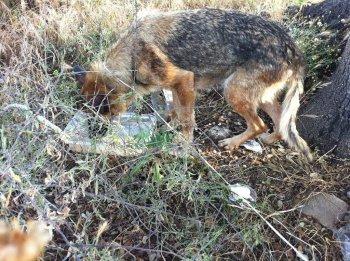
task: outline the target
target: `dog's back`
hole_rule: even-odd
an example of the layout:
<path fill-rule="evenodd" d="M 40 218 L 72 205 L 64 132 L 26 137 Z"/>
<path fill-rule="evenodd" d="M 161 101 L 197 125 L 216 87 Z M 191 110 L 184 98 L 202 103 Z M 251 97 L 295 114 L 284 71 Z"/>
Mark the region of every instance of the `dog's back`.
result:
<path fill-rule="evenodd" d="M 198 76 L 230 74 L 240 67 L 252 69 L 257 66 L 272 70 L 278 69 L 283 65 L 288 65 L 296 67 L 303 66 L 303 57 L 291 38 L 278 24 L 264 19 L 258 16 L 244 14 L 239 12 L 214 9 L 201 9 L 197 10 L 167 13 L 160 13 L 156 15 L 142 18 L 136 22 L 133 28 L 134 32 L 133 37 L 138 38 L 134 43 L 145 42 L 153 44 L 160 48 L 171 60 L 174 64 L 183 69 L 194 72 Z"/>
<path fill-rule="evenodd" d="M 238 67 L 253 68 L 257 63 L 261 66 L 272 67 L 276 68 L 284 63 L 295 65 L 302 62 L 302 57 L 292 40 L 284 30 L 277 24 L 256 16 L 244 14 L 232 11 L 228 11 L 208 9 L 178 13 L 175 18 L 176 22 L 170 32 L 167 41 L 161 45 L 165 53 L 180 67 L 193 72 L 198 75 L 222 73 L 224 71 L 232 72 Z"/>

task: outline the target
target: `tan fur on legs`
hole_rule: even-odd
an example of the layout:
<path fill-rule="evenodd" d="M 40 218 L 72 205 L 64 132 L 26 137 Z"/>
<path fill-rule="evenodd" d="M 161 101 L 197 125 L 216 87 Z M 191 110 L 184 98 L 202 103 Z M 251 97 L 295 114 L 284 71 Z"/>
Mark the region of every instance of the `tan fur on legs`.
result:
<path fill-rule="evenodd" d="M 182 128 L 182 133 L 184 137 L 189 143 L 193 141 L 193 132 L 195 125 L 195 115 L 194 111 L 195 101 L 196 95 L 194 87 L 194 76 L 192 72 L 187 72 L 180 77 L 178 82 L 174 85 L 174 89 L 176 102 L 176 111 L 179 122 L 180 121 Z"/>
<path fill-rule="evenodd" d="M 251 139 L 264 132 L 267 130 L 267 127 L 261 119 L 257 114 L 257 110 L 256 103 L 254 97 L 250 94 L 249 89 L 245 86 L 241 86 L 237 84 L 234 84 L 236 79 L 232 77 L 227 83 L 224 94 L 227 101 L 233 108 L 235 112 L 242 116 L 246 121 L 247 125 L 247 130 L 240 134 L 231 138 L 226 139 L 219 141 L 219 146 L 224 148 L 228 150 L 233 150 L 237 148 L 244 142 L 249 139 Z"/>
<path fill-rule="evenodd" d="M 281 135 L 279 132 L 279 127 L 281 115 L 281 106 L 277 99 L 275 99 L 271 102 L 267 102 L 260 105 L 260 108 L 268 114 L 271 118 L 274 124 L 274 129 L 273 133 L 269 134 L 265 133 L 260 136 L 261 140 L 266 144 L 271 144 L 277 141 L 282 139 Z"/>
<path fill-rule="evenodd" d="M 172 90 L 173 100 L 173 108 L 170 112 L 170 120 L 169 124 L 174 128 L 176 128 L 179 124 L 178 109 L 179 111 L 179 101 L 177 96 L 177 92 L 174 90 Z"/>
<path fill-rule="evenodd" d="M 237 148 L 243 143 L 247 140 L 251 139 L 264 132 L 268 129 L 267 128 L 266 126 L 259 116 L 257 115 L 256 110 L 252 109 L 253 108 L 248 109 L 248 110 L 243 107 L 234 107 L 236 112 L 242 116 L 246 121 L 247 123 L 247 127 L 246 131 L 238 135 L 231 138 L 226 139 L 219 141 L 219 146 L 224 148 L 228 150 L 233 150 Z"/>

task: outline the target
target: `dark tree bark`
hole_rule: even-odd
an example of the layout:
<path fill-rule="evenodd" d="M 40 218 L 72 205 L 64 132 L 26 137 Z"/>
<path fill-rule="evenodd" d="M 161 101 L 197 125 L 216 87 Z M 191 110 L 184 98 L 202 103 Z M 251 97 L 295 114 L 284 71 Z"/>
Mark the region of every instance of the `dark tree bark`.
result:
<path fill-rule="evenodd" d="M 350 158 L 350 39 L 344 42 L 345 48 L 343 52 L 338 66 L 331 78 L 330 83 L 321 89 L 305 104 L 301 107 L 300 114 L 299 128 L 304 138 L 311 144 L 319 148 L 322 153 L 333 151 L 338 157 L 346 158 Z M 329 28 L 338 30 L 337 40 L 342 41 L 344 36 L 349 33 L 350 7 L 350 0 L 327 0 L 319 4 L 316 4 L 305 7 L 301 11 L 303 15 L 307 16 L 307 19 L 317 19 L 326 24 Z"/>
<path fill-rule="evenodd" d="M 286 9 L 286 14 L 289 19 L 293 16 L 299 18 L 303 22 L 307 21 L 315 24 L 321 22 L 327 30 L 328 34 L 323 35 L 320 37 L 328 36 L 327 42 L 332 45 L 333 44 L 339 45 L 342 51 L 345 46 L 345 42 L 343 40 L 347 33 L 350 27 L 350 0 L 326 0 L 322 2 L 315 4 L 309 4 L 304 6 L 300 9 L 296 6 L 291 6 Z"/>
<path fill-rule="evenodd" d="M 350 40 L 348 40 L 339 65 L 331 79 L 331 83 L 319 90 L 301 110 L 301 114 L 299 124 L 299 128 L 303 137 L 311 144 L 317 146 L 323 153 L 334 149 L 334 153 L 338 156 L 343 157 L 350 157 Z"/>
<path fill-rule="evenodd" d="M 329 27 L 329 28 L 341 30 L 344 29 L 344 25 L 349 17 L 350 11 L 350 0 L 327 0 L 320 3 L 307 5 L 302 8 L 301 12 L 304 17 L 311 20 L 319 19 Z"/>
<path fill-rule="evenodd" d="M 302 16 L 308 20 L 311 20 L 316 22 L 320 21 L 325 25 L 328 31 L 332 32 L 332 36 L 328 40 L 330 45 L 335 44 L 335 45 L 339 44 L 339 48 L 343 51 L 346 43 L 344 40 L 350 27 L 350 0 L 327 0 L 317 4 L 306 5 L 301 11 Z"/>

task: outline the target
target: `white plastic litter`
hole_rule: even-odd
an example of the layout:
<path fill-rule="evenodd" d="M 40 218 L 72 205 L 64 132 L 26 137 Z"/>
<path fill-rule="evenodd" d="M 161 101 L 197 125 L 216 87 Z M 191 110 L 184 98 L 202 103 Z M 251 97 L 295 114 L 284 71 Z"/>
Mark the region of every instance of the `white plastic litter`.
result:
<path fill-rule="evenodd" d="M 152 134 L 156 125 L 156 118 L 153 114 L 138 115 L 134 113 L 125 113 L 120 116 L 112 118 L 105 135 L 94 137 L 89 134 L 89 115 L 79 111 L 74 116 L 69 122 L 61 135 L 62 140 L 69 145 L 70 150 L 77 152 L 102 154 L 107 155 L 130 156 L 141 154 L 146 148 L 146 142 L 148 141 Z"/>
<path fill-rule="evenodd" d="M 308 256 L 307 256 L 301 252 L 293 245 L 265 218 L 264 217 L 254 206 L 252 206 L 251 202 L 256 202 L 257 196 L 256 191 L 249 187 L 249 186 L 237 183 L 233 185 L 230 185 L 230 189 L 232 193 L 229 199 L 231 202 L 235 202 L 241 200 L 240 205 L 243 206 L 247 207 L 256 213 L 272 230 L 277 236 L 289 246 L 291 247 L 296 254 L 298 258 L 299 258 L 304 261 L 309 261 L 309 260 Z"/>
<path fill-rule="evenodd" d="M 230 190 L 233 193 L 229 196 L 229 200 L 232 202 L 235 202 L 243 198 L 244 199 L 245 199 L 252 202 L 256 202 L 257 196 L 257 192 L 256 194 L 255 190 L 248 186 L 243 184 L 236 183 L 236 184 L 231 185 L 229 186 Z"/>
<path fill-rule="evenodd" d="M 254 140 L 248 140 L 241 145 L 242 146 L 251 151 L 258 153 L 258 154 L 262 154 L 263 150 L 262 146 L 256 141 Z"/>
<path fill-rule="evenodd" d="M 335 235 L 337 239 L 340 243 L 341 249 L 343 256 L 343 260 L 346 261 L 350 261 L 350 224 L 346 224 L 348 225 L 342 227 L 335 232 Z"/>
<path fill-rule="evenodd" d="M 33 116 L 36 120 L 44 126 L 52 130 L 59 135 L 61 141 L 69 145 L 70 149 L 77 152 L 103 154 L 107 155 L 128 156 L 133 156 L 138 155 L 145 151 L 147 142 L 151 137 L 156 126 L 157 120 L 153 114 L 138 115 L 134 113 L 125 113 L 118 117 L 114 117 L 108 125 L 108 128 L 105 135 L 94 137 L 89 132 L 89 118 L 92 119 L 89 115 L 79 110 L 69 122 L 64 130 L 63 130 L 51 122 L 41 115 L 34 115 L 28 106 L 21 104 L 14 103 L 6 106 L 2 109 L 5 111 L 12 109 L 18 109 L 24 112 L 25 114 Z"/>

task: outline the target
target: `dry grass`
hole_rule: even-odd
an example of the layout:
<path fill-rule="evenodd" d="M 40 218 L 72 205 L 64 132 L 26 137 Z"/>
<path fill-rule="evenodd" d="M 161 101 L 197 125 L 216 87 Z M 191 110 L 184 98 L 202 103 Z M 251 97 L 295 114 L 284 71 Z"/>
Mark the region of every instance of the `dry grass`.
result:
<path fill-rule="evenodd" d="M 295 1 L 221 0 L 166 0 L 134 1 L 130 0 L 48 1 L 41 0 L 34 9 L 27 9 L 23 1 L 11 2 L 0 14 L 0 180 L 0 215 L 6 219 L 17 217 L 23 222 L 28 219 L 43 219 L 54 227 L 54 238 L 45 253 L 47 259 L 66 259 L 109 260 L 117 257 L 121 259 L 137 257 L 148 259 L 209 259 L 213 257 L 246 260 L 293 259 L 295 255 L 288 246 L 267 227 L 265 223 L 250 210 L 229 206 L 227 183 L 241 182 L 251 184 L 258 192 L 258 202 L 255 206 L 294 245 L 311 257 L 323 259 L 337 259 L 339 251 L 330 233 L 311 220 L 298 216 L 298 211 L 294 210 L 311 192 L 323 190 L 345 198 L 341 193 L 349 178 L 349 161 L 331 164 L 326 156 L 311 165 L 305 164 L 295 155 L 281 145 L 273 148 L 267 148 L 262 156 L 257 156 L 244 150 L 239 150 L 232 155 L 222 152 L 206 137 L 205 130 L 213 123 L 227 125 L 236 132 L 242 131 L 241 120 L 229 112 L 220 95 L 214 92 L 201 96 L 198 102 L 201 114 L 198 118 L 199 129 L 196 134 L 197 148 L 201 150 L 201 155 L 175 159 L 165 149 L 171 145 L 171 133 L 160 130 L 153 139 L 152 152 L 135 158 L 114 158 L 98 155 L 84 155 L 70 152 L 51 131 L 36 123 L 33 117 L 16 110 L 4 111 L 6 104 L 19 103 L 27 105 L 36 113 L 44 116 L 63 129 L 69 119 L 81 106 L 77 88 L 71 76 L 61 69 L 63 63 L 75 63 L 86 64 L 103 55 L 107 47 L 118 38 L 118 34 L 130 23 L 137 10 L 152 8 L 170 10 L 205 7 L 236 8 L 250 13 L 270 12 L 274 19 L 280 19 L 284 8 Z"/>

